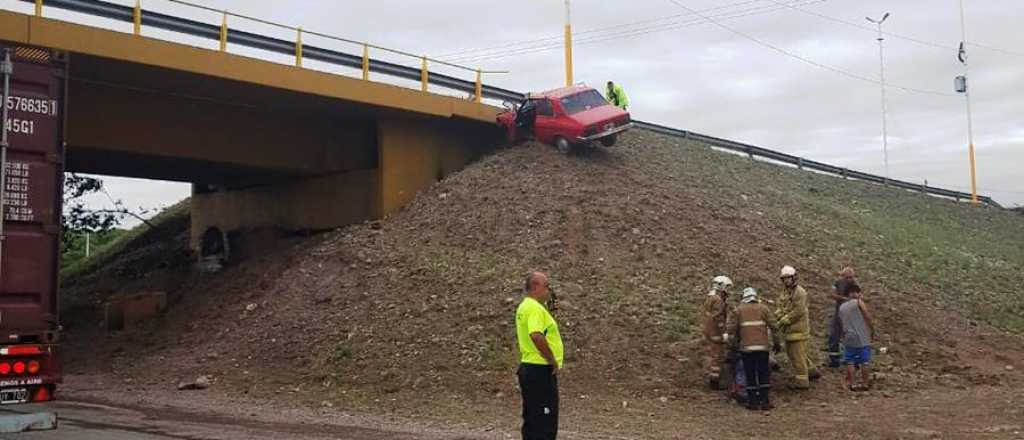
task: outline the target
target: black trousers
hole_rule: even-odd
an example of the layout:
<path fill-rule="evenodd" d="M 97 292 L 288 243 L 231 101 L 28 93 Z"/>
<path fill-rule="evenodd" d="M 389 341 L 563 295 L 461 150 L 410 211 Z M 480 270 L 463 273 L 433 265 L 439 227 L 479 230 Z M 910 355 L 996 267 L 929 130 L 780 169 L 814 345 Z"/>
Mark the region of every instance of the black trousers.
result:
<path fill-rule="evenodd" d="M 521 432 L 523 440 L 555 440 L 557 436 L 559 407 L 558 381 L 556 376 L 552 374 L 552 367 L 544 365 L 521 364 L 518 370 L 518 378 L 523 401 L 523 423 Z"/>
<path fill-rule="evenodd" d="M 770 378 L 771 371 L 769 361 L 769 351 L 742 352 L 743 364 L 747 381 L 747 386 L 748 402 L 754 404 L 768 403 L 771 385 Z"/>
<path fill-rule="evenodd" d="M 837 368 L 841 366 L 841 357 L 840 336 L 842 332 L 842 326 L 839 314 L 839 305 L 835 306 L 829 325 L 826 349 L 828 353 L 829 363 L 829 367 L 833 368 Z"/>

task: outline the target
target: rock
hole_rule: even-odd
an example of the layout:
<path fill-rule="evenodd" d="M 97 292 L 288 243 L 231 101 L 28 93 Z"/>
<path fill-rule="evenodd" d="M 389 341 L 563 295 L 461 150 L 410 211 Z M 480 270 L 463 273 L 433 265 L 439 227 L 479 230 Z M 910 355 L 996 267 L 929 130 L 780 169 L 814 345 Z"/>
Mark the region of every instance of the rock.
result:
<path fill-rule="evenodd" d="M 1006 371 L 1014 371 L 1015 369 L 1015 367 L 1011 365 L 1006 365 L 1005 368 Z"/>
<path fill-rule="evenodd" d="M 638 228 L 632 228 L 632 233 L 635 235 L 640 235 L 641 233 L 640 229 Z"/>
<path fill-rule="evenodd" d="M 622 401 L 622 406 L 623 408 L 627 408 L 628 404 L 628 402 L 626 401 Z"/>
<path fill-rule="evenodd" d="M 182 382 L 178 384 L 178 390 L 204 390 L 210 387 L 210 380 L 207 376 L 203 375 L 204 376 L 199 376 L 196 380 L 190 383 L 188 382 Z"/>
<path fill-rule="evenodd" d="M 505 393 L 501 392 L 499 392 L 495 394 L 496 399 L 497 398 L 500 399 L 505 397 Z"/>
<path fill-rule="evenodd" d="M 505 301 L 506 304 L 511 304 L 515 302 L 515 298 L 513 297 L 506 297 L 504 301 Z"/>
<path fill-rule="evenodd" d="M 255 303 L 249 303 L 245 308 L 245 309 L 247 312 L 251 312 L 257 309 L 258 305 Z"/>
<path fill-rule="evenodd" d="M 449 196 L 449 194 L 447 193 L 442 193 L 437 197 L 441 200 L 446 200 Z"/>
<path fill-rule="evenodd" d="M 327 408 L 331 408 L 334 406 L 332 402 L 326 400 L 321 402 L 321 407 Z"/>
<path fill-rule="evenodd" d="M 667 403 L 669 399 L 668 398 L 668 397 L 663 396 L 659 398 L 659 401 L 662 403 Z"/>

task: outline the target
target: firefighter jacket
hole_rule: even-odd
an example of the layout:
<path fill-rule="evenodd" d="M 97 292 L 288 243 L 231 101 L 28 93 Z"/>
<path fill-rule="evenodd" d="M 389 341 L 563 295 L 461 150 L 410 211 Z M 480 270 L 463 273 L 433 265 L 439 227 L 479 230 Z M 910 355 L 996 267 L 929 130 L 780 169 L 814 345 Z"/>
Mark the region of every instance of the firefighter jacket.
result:
<path fill-rule="evenodd" d="M 784 289 L 779 299 L 778 306 L 775 312 L 775 316 L 778 322 L 779 328 L 783 334 L 785 341 L 801 341 L 809 339 L 809 325 L 808 300 L 806 291 L 800 286 L 797 286 L 791 291 Z"/>
<path fill-rule="evenodd" d="M 729 338 L 738 349 L 743 352 L 768 351 L 779 342 L 777 322 L 771 310 L 765 305 L 755 302 L 741 304 L 731 313 L 728 320 Z"/>
<path fill-rule="evenodd" d="M 606 88 L 607 101 L 613 105 L 622 108 L 626 108 L 629 104 L 628 98 L 623 89 L 620 85 L 616 84 Z"/>
<path fill-rule="evenodd" d="M 707 341 L 719 343 L 723 343 L 722 335 L 726 332 L 726 322 L 728 314 L 728 307 L 726 301 L 718 294 L 714 292 L 708 294 L 702 308 L 703 324 L 703 333 Z"/>

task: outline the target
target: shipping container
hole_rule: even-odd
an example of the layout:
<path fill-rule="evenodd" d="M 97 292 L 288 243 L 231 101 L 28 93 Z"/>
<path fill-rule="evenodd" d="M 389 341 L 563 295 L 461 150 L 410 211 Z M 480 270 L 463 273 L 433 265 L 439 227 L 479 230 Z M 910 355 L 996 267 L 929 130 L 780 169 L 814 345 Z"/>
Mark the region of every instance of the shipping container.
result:
<path fill-rule="evenodd" d="M 63 123 L 66 82 L 66 59 L 60 52 L 36 48 L 0 44 L 0 60 L 11 62 L 0 70 L 6 139 L 6 147 L 0 156 L 2 184 L 0 226 L 0 358 L 0 405 L 51 400 L 62 377 L 58 346 L 60 335 L 58 292 L 59 255 L 64 163 Z"/>

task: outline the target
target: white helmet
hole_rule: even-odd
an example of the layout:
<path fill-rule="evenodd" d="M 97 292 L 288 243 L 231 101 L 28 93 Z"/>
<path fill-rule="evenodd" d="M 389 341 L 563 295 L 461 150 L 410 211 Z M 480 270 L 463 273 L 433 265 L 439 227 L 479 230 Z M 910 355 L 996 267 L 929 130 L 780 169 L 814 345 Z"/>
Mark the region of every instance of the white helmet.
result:
<path fill-rule="evenodd" d="M 756 290 L 752 287 L 748 287 L 743 290 L 741 301 L 743 303 L 749 303 L 756 302 L 758 294 Z"/>
<path fill-rule="evenodd" d="M 720 292 L 725 290 L 733 286 L 733 282 L 729 277 L 722 275 L 713 278 L 712 283 L 712 287 L 714 292 Z"/>
<path fill-rule="evenodd" d="M 780 278 L 783 277 L 787 277 L 796 276 L 796 269 L 791 266 L 786 266 L 782 267 L 780 274 Z"/>

